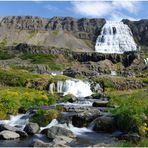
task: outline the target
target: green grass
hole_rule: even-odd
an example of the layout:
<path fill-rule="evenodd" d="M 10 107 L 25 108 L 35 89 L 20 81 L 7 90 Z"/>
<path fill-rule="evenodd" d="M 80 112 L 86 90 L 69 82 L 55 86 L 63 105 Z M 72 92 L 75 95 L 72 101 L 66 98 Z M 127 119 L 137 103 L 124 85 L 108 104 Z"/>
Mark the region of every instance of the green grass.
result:
<path fill-rule="evenodd" d="M 134 143 L 122 140 L 118 142 L 115 146 L 116 147 L 148 147 L 148 137 L 143 137 L 140 141 L 135 144 Z"/>
<path fill-rule="evenodd" d="M 54 76 L 46 74 L 35 74 L 26 70 L 22 69 L 16 69 L 10 68 L 4 69 L 0 68 L 0 85 L 13 86 L 25 87 L 39 89 L 39 90 L 43 90 L 47 89 L 48 85 L 48 84 L 53 82 L 55 83 L 60 80 L 63 81 L 64 81 L 71 78 L 68 77 L 63 75 L 58 75 Z"/>
<path fill-rule="evenodd" d="M 129 132 L 137 132 L 141 134 L 141 129 L 143 125 L 145 122 L 148 123 L 148 120 L 145 119 L 145 117 L 148 117 L 148 100 L 147 102 L 148 96 L 148 91 L 145 89 L 140 89 L 138 90 L 119 91 L 107 91 L 105 92 L 106 94 L 109 98 L 109 105 L 111 106 L 115 106 L 117 107 L 113 109 L 112 112 L 115 118 L 117 127 L 122 131 Z"/>
<path fill-rule="evenodd" d="M 14 58 L 15 56 L 15 54 L 9 53 L 6 51 L 0 51 L 0 60 L 4 60 Z"/>
<path fill-rule="evenodd" d="M 52 70 L 61 70 L 67 66 L 69 66 L 69 64 L 59 63 L 56 62 L 56 59 L 59 58 L 55 55 L 49 54 L 24 54 L 20 57 L 24 60 L 29 59 L 31 59 L 31 62 L 34 64 L 44 64 L 48 65 L 48 67 Z"/>
<path fill-rule="evenodd" d="M 23 110 L 27 110 L 32 107 L 37 107 L 45 105 L 48 105 L 48 99 L 49 99 L 46 92 L 45 91 L 41 91 L 33 89 L 31 89 L 20 87 L 16 87 L 0 86 L 0 120 L 8 118 L 9 113 L 10 114 L 14 114 L 13 115 L 18 113 L 20 109 Z"/>

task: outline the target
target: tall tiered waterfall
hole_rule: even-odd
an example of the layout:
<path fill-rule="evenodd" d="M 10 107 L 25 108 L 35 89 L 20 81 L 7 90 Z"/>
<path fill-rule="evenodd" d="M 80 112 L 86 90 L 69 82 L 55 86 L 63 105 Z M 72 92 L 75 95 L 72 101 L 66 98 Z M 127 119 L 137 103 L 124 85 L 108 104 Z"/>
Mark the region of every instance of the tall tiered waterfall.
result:
<path fill-rule="evenodd" d="M 132 32 L 131 31 L 129 27 L 125 24 L 123 22 L 107 21 L 105 25 L 103 27 L 101 32 L 101 36 L 100 34 L 97 39 L 95 48 L 96 52 L 105 53 L 116 53 L 121 54 L 128 51 L 135 51 L 137 50 L 137 46 L 133 38 Z"/>

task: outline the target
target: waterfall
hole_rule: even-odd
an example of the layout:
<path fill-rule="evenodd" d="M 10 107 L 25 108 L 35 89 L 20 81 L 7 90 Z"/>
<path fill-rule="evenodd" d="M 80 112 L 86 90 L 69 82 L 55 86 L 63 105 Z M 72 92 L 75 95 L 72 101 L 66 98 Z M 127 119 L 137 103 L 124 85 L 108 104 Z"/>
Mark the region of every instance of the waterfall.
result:
<path fill-rule="evenodd" d="M 55 84 L 53 83 L 52 82 L 49 86 L 49 92 L 53 94 L 56 89 L 57 91 L 57 93 L 63 93 L 63 97 L 64 96 L 68 94 L 71 94 L 78 98 L 83 97 L 91 96 L 92 94 L 91 87 L 89 83 L 90 82 L 74 79 L 73 80 L 59 81 L 57 83 L 57 88 L 55 88 Z"/>
<path fill-rule="evenodd" d="M 57 92 L 59 93 L 63 93 L 63 86 L 64 82 L 62 81 L 58 81 L 57 84 Z"/>
<path fill-rule="evenodd" d="M 95 48 L 96 52 L 105 53 L 116 53 L 121 54 L 128 51 L 137 51 L 138 49 L 136 44 L 133 38 L 132 32 L 131 31 L 129 27 L 125 24 L 123 22 L 107 21 L 105 25 L 103 27 L 101 32 L 101 36 L 100 34 L 97 39 Z"/>
<path fill-rule="evenodd" d="M 77 97 L 84 97 L 91 96 L 92 94 L 91 88 L 89 83 L 84 81 L 78 80 L 67 80 L 65 81 L 64 90 L 64 95 L 71 94 L 72 94 Z"/>
<path fill-rule="evenodd" d="M 144 60 L 144 64 L 146 64 L 147 66 L 148 62 L 148 58 L 147 58 L 145 59 Z"/>
<path fill-rule="evenodd" d="M 53 94 L 55 90 L 55 83 L 51 83 L 49 86 L 49 93 Z"/>

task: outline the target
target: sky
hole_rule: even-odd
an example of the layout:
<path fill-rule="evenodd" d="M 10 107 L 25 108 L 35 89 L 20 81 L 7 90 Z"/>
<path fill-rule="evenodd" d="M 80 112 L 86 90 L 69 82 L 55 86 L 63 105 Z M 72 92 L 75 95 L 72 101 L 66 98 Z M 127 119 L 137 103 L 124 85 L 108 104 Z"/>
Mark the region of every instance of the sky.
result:
<path fill-rule="evenodd" d="M 108 20 L 113 20 L 118 21 L 122 19 L 138 20 L 143 19 L 148 19 L 148 1 L 132 1 L 124 0 L 103 1 L 94 1 L 90 0 L 84 1 L 41 1 L 36 0 L 32 1 L 0 1 L 0 16 L 24 16 L 28 15 L 35 16 L 40 16 L 44 17 L 49 18 L 56 16 L 68 16 L 78 18 L 86 17 L 87 18 L 104 18 Z"/>

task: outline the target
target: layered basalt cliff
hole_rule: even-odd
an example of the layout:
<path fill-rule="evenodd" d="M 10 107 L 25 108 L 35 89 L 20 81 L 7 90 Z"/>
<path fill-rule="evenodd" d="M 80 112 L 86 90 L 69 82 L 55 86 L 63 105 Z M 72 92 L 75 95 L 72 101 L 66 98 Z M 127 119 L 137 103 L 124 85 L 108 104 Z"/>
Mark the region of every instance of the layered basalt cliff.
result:
<path fill-rule="evenodd" d="M 52 46 L 59 47 L 68 48 L 72 49 L 76 51 L 93 51 L 94 49 L 95 42 L 98 35 L 100 34 L 102 27 L 105 23 L 105 19 L 89 19 L 85 18 L 77 19 L 70 17 L 59 17 L 47 18 L 28 16 L 13 16 L 11 17 L 1 17 L 0 20 L 0 44 L 3 45 L 15 45 L 19 43 L 26 43 L 36 45 Z M 127 20 L 122 20 L 123 22 L 129 26 L 133 34 L 135 40 L 138 45 L 146 45 L 147 47 L 148 37 L 148 20 L 133 21 Z"/>

